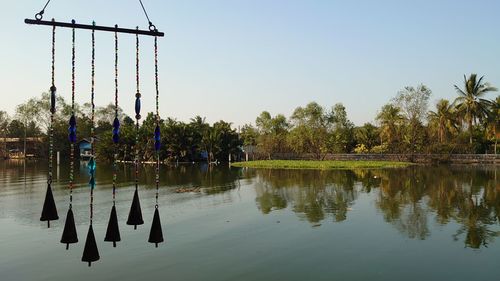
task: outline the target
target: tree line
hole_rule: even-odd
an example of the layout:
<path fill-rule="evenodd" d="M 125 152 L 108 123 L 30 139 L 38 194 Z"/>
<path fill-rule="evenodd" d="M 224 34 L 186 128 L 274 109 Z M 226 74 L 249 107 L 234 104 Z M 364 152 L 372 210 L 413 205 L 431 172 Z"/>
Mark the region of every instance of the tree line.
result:
<path fill-rule="evenodd" d="M 182 162 L 207 161 L 225 161 L 231 153 L 236 156 L 241 149 L 241 142 L 237 132 L 230 123 L 221 120 L 212 124 L 207 123 L 204 117 L 196 116 L 187 123 L 170 118 L 160 120 L 160 128 L 162 137 L 160 155 L 161 161 Z M 138 141 L 136 146 L 136 128 L 135 121 L 118 108 L 118 117 L 121 123 L 119 144 L 115 145 L 112 140 L 112 125 L 115 115 L 115 108 L 113 104 L 95 108 L 95 154 L 102 160 L 113 160 L 116 152 L 117 160 L 132 161 L 137 148 L 140 161 L 154 161 L 154 132 L 156 125 L 156 117 L 151 111 L 141 121 L 138 130 Z M 41 136 L 47 140 L 50 123 L 50 97 L 48 93 L 44 93 L 39 97 L 31 98 L 26 102 L 17 106 L 15 114 L 11 119 L 4 111 L 0 111 L 0 127 L 2 131 L 3 137 L 36 137 Z M 54 118 L 53 128 L 54 140 L 54 150 L 60 152 L 64 158 L 69 155 L 70 149 L 68 138 L 68 122 L 71 115 L 71 107 L 62 96 L 57 96 L 57 108 Z M 91 116 L 91 103 L 86 103 L 82 105 L 76 103 L 74 109 L 77 122 L 77 137 L 79 141 L 83 139 L 90 140 L 92 123 Z M 48 147 L 44 145 L 35 153 L 40 157 L 46 156 Z M 76 151 L 79 146 L 75 146 Z"/>
<path fill-rule="evenodd" d="M 468 77 L 464 76 L 463 86 L 454 86 L 458 96 L 453 100 L 440 99 L 433 110 L 429 110 L 429 101 L 433 91 L 423 84 L 405 87 L 377 112 L 375 122 L 356 126 L 349 120 L 344 105 L 339 103 L 328 109 L 314 102 L 296 108 L 288 119 L 282 113 L 274 116 L 264 110 L 256 119 L 254 124 L 246 124 L 236 130 L 231 123 L 222 120 L 209 125 L 203 117 L 195 116 L 188 123 L 169 118 L 160 120 L 162 139 L 160 154 L 161 160 L 186 162 L 199 161 L 226 161 L 230 154 L 237 158 L 243 150 L 256 152 L 269 160 L 279 153 L 313 154 L 316 159 L 322 159 L 329 153 L 492 153 L 497 153 L 500 121 L 500 96 L 489 100 L 486 95 L 498 90 L 473 73 Z M 120 160 L 132 160 L 136 148 L 142 161 L 154 160 L 153 132 L 156 124 L 154 113 L 148 113 L 139 126 L 139 143 L 135 142 L 135 121 L 118 108 L 118 116 L 121 122 L 120 144 L 114 146 L 111 135 L 115 109 L 113 104 L 95 109 L 96 154 L 101 158 L 112 160 L 116 151 Z M 44 93 L 39 97 L 32 98 L 16 108 L 16 113 L 11 119 L 4 111 L 0 111 L 0 128 L 4 137 L 42 136 L 46 138 L 50 124 L 49 95 Z M 58 107 L 54 120 L 55 149 L 65 155 L 70 154 L 67 137 L 68 121 L 72 107 L 59 95 L 56 102 Z M 91 104 L 75 105 L 79 139 L 90 137 L 91 123 Z M 36 154 L 46 155 L 46 146 Z"/>
<path fill-rule="evenodd" d="M 315 102 L 296 108 L 288 118 L 281 114 L 273 116 L 265 110 L 256 118 L 255 125 L 249 124 L 242 127 L 241 132 L 242 140 L 245 145 L 258 147 L 258 151 L 270 159 L 278 153 L 312 154 L 318 159 L 322 159 L 329 153 L 438 153 L 442 154 L 459 153 L 497 153 L 500 122 L 500 96 L 490 100 L 485 95 L 498 90 L 476 74 L 472 74 L 468 77 L 464 76 L 463 86 L 454 86 L 458 96 L 452 101 L 442 99 L 437 102 L 435 109 L 429 110 L 429 102 L 432 92 L 430 88 L 422 84 L 415 87 L 409 86 L 405 87 L 392 99 L 379 110 L 373 123 L 366 123 L 361 126 L 356 126 L 348 119 L 345 107 L 339 103 L 328 109 Z"/>

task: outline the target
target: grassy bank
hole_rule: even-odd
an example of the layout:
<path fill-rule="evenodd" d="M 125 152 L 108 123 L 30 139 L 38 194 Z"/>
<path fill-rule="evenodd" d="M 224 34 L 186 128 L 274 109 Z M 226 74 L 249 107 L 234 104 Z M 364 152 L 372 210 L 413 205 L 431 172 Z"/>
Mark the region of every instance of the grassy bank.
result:
<path fill-rule="evenodd" d="M 230 165 L 237 167 L 262 168 L 273 169 L 344 169 L 367 168 L 390 168 L 405 167 L 411 165 L 411 163 L 390 161 L 326 161 L 292 160 L 258 160 L 260 161 L 237 162 Z"/>

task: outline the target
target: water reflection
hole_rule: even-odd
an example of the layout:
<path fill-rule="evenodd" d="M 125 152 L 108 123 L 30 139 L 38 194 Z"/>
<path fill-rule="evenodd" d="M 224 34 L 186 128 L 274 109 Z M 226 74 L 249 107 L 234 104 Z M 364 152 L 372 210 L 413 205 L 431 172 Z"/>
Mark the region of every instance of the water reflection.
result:
<path fill-rule="evenodd" d="M 304 218 L 313 223 L 317 223 L 325 219 L 330 215 L 334 222 L 344 221 L 347 217 L 347 212 L 357 197 L 359 191 L 354 187 L 355 183 L 355 177 L 352 171 L 326 171 L 304 170 L 257 170 L 255 187 L 257 195 L 256 200 L 258 208 L 265 214 L 277 209 L 282 209 L 288 206 L 302 218 Z"/>
<path fill-rule="evenodd" d="M 279 211 L 293 214 L 314 226 L 321 224 L 348 221 L 351 215 L 362 212 L 377 212 L 377 217 L 407 238 L 425 240 L 438 230 L 435 226 L 448 226 L 455 228 L 450 238 L 464 243 L 465 247 L 477 249 L 491 245 L 500 233 L 500 184 L 498 179 L 499 167 L 434 166 L 436 167 L 418 166 L 401 169 L 371 170 L 335 170 L 327 171 L 305 170 L 270 170 L 230 168 L 225 165 L 218 166 L 198 165 L 161 166 L 162 185 L 160 206 L 170 206 L 206 197 L 212 199 L 213 205 L 231 203 L 238 209 L 238 202 L 234 202 L 234 194 L 250 196 L 260 213 L 265 215 Z M 39 215 L 46 179 L 46 165 L 42 163 L 5 162 L 0 162 L 0 217 L 15 217 L 18 222 L 34 225 L 39 224 Z M 96 210 L 96 223 L 106 223 L 111 202 L 111 190 L 112 168 L 101 164 L 97 169 Z M 88 215 L 88 178 L 86 166 L 82 164 L 76 177 L 75 202 L 77 225 L 86 224 Z M 117 209 L 120 217 L 127 213 L 133 190 L 133 172 L 130 166 L 120 166 Z M 141 167 L 140 176 L 141 200 L 146 212 L 152 212 L 154 204 L 154 168 L 148 165 Z M 54 193 L 61 215 L 67 211 L 67 165 L 58 167 L 60 175 L 54 184 Z M 202 192 L 195 194 L 175 194 L 175 190 L 181 187 L 189 188 L 199 187 Z M 367 201 L 363 210 L 356 209 L 358 203 Z"/>
<path fill-rule="evenodd" d="M 366 194 L 373 198 L 376 207 L 381 213 L 385 221 L 391 224 L 401 233 L 411 239 L 425 239 L 431 235 L 430 225 L 434 219 L 437 224 L 445 225 L 452 221 L 461 225 L 452 238 L 464 241 L 466 247 L 475 248 L 485 247 L 499 235 L 500 186 L 497 175 L 499 169 L 494 167 L 487 168 L 453 167 L 441 166 L 439 167 L 412 167 L 403 169 L 318 171 L 302 170 L 255 170 L 256 205 L 262 213 L 267 214 L 273 211 L 288 208 L 297 214 L 300 218 L 316 224 L 324 220 L 339 222 L 346 220 L 353 205 L 361 194 Z"/>

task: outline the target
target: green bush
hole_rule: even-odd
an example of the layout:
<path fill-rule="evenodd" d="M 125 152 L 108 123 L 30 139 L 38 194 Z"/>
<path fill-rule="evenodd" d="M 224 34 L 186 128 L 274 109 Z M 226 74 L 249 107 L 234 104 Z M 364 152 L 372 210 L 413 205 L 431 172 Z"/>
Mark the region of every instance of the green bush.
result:
<path fill-rule="evenodd" d="M 371 153 L 380 154 L 387 153 L 389 151 L 388 146 L 387 144 L 382 144 L 380 145 L 374 146 L 370 151 Z"/>
<path fill-rule="evenodd" d="M 369 152 L 368 148 L 363 144 L 357 144 L 354 150 L 355 153 L 360 154 L 364 154 Z"/>

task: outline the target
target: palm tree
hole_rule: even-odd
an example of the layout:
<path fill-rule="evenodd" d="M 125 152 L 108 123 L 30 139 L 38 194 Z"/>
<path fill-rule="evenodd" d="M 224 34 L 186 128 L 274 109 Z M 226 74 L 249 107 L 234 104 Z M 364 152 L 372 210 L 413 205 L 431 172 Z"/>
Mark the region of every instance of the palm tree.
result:
<path fill-rule="evenodd" d="M 457 86 L 454 86 L 459 96 L 456 98 L 454 103 L 458 111 L 462 114 L 464 119 L 468 124 L 470 142 L 472 145 L 472 137 L 473 125 L 479 120 L 483 120 L 487 116 L 488 108 L 491 102 L 484 98 L 487 92 L 497 91 L 497 88 L 489 85 L 489 83 L 483 83 L 484 75 L 477 80 L 477 74 L 471 74 L 468 79 L 464 74 L 464 91 Z"/>
<path fill-rule="evenodd" d="M 376 119 L 380 124 L 381 130 L 380 134 L 382 143 L 382 138 L 386 138 L 388 143 L 392 143 L 395 141 L 398 130 L 398 128 L 401 124 L 404 119 L 399 108 L 391 104 L 387 104 L 382 107 L 381 111 L 377 114 Z"/>
<path fill-rule="evenodd" d="M 487 130 L 494 140 L 495 141 L 494 148 L 494 153 L 497 154 L 498 134 L 498 129 L 500 126 L 500 96 L 497 96 L 496 99 L 491 102 L 488 114 L 487 122 L 486 127 L 487 125 Z"/>
<path fill-rule="evenodd" d="M 439 142 L 442 143 L 445 141 L 446 135 L 449 132 L 457 129 L 457 122 L 454 107 L 449 101 L 445 99 L 440 99 L 436 105 L 436 111 L 430 111 L 428 115 L 429 122 L 437 127 L 438 133 Z"/>

